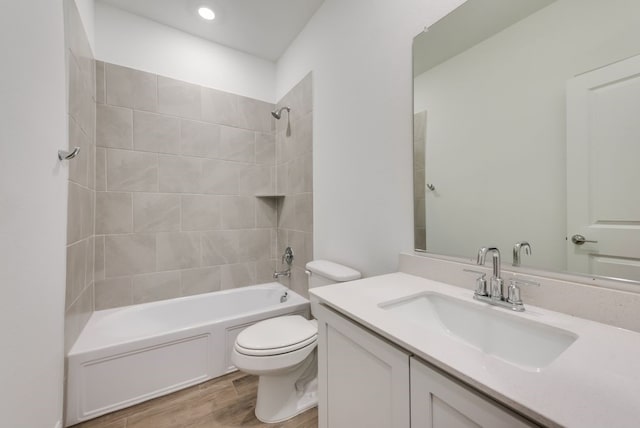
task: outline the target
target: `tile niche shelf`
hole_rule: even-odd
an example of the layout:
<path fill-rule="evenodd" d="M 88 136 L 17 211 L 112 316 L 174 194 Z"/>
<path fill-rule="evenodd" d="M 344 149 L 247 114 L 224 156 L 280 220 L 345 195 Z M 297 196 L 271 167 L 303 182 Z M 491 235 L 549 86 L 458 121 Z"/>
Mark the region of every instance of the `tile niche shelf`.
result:
<path fill-rule="evenodd" d="M 262 194 L 255 194 L 254 196 L 258 198 L 283 198 L 287 195 L 283 194 L 269 193 L 266 193 Z"/>

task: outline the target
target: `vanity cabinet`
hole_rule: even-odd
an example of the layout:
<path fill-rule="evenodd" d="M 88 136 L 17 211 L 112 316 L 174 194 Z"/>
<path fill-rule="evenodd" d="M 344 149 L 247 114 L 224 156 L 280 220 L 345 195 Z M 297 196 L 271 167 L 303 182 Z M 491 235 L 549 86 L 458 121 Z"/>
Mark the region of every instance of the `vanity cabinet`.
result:
<path fill-rule="evenodd" d="M 411 428 L 463 428 L 480 427 L 503 428 L 527 428 L 536 426 L 529 423 L 507 409 L 485 397 L 469 389 L 454 379 L 435 370 L 413 356 L 410 360 L 411 398 Z"/>
<path fill-rule="evenodd" d="M 464 428 L 469 427 L 512 428 L 531 427 L 535 426 L 489 398 L 471 389 L 449 376 L 437 371 L 399 347 L 327 307 L 317 303 L 312 303 L 312 311 L 318 322 L 319 428 Z"/>
<path fill-rule="evenodd" d="M 318 353 L 319 411 L 319 428 L 410 428 L 410 416 L 409 354 L 324 307 L 320 306 L 314 313 L 318 321 Z"/>

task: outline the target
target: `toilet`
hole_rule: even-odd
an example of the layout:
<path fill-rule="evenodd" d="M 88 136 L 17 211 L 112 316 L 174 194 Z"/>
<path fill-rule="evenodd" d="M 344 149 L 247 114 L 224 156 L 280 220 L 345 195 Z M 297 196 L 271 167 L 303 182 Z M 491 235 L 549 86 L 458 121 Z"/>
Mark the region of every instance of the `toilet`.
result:
<path fill-rule="evenodd" d="M 299 315 L 277 317 L 259 322 L 247 328 L 238 335 L 232 353 L 232 361 L 240 371 L 259 376 L 258 393 L 255 414 L 260 421 L 266 423 L 278 423 L 291 418 L 317 405 L 317 366 L 316 349 L 318 332 L 316 320 L 308 320 Z M 345 266 L 325 260 L 315 260 L 306 264 L 310 288 L 359 279 L 361 276 L 360 272 Z"/>

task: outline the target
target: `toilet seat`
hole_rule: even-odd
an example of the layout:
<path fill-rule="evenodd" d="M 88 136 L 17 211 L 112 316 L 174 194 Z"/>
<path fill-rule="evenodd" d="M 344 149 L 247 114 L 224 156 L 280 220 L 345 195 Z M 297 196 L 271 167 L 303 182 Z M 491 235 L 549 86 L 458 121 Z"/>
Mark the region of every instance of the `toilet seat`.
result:
<path fill-rule="evenodd" d="M 317 341 L 317 322 L 314 320 L 310 321 L 299 315 L 293 315 L 274 318 L 262 321 L 247 328 L 238 335 L 234 347 L 238 353 L 249 356 L 273 356 L 293 352 L 315 344 Z"/>

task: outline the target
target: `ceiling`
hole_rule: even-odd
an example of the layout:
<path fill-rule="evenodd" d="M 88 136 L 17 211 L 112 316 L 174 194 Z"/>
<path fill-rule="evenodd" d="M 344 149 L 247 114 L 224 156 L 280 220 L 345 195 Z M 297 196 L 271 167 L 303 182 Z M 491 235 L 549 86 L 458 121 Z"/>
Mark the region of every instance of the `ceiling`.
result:
<path fill-rule="evenodd" d="M 273 61 L 278 59 L 303 28 L 324 0 L 99 0 L 115 7 L 222 45 Z M 199 17 L 196 9 L 204 5 L 214 10 L 216 17 L 214 21 L 206 21 Z"/>
<path fill-rule="evenodd" d="M 468 49 L 530 15 L 554 2 L 556 0 L 469 0 L 415 38 L 413 46 L 414 72 L 414 77 Z"/>

